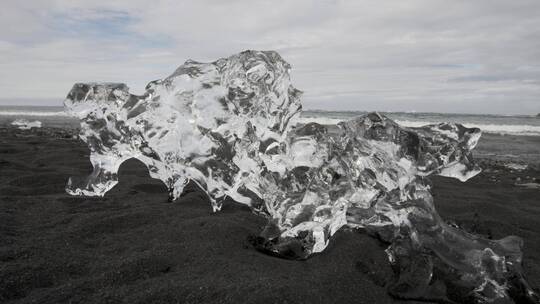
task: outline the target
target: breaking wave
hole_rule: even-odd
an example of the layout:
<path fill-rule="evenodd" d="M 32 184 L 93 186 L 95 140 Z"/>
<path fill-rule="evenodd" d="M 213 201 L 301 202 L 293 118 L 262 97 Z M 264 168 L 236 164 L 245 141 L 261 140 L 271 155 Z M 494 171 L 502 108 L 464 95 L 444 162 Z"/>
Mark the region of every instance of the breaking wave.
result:
<path fill-rule="evenodd" d="M 64 117 L 68 117 L 68 115 L 63 111 L 31 111 L 17 110 L 13 111 L 7 110 L 0 110 L 0 116 L 31 116 L 48 117 L 59 116 Z"/>

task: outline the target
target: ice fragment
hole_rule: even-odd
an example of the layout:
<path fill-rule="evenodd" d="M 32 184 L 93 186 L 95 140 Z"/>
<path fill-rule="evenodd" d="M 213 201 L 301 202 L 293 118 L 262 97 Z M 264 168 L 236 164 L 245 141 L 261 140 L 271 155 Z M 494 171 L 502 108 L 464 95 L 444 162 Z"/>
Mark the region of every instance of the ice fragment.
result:
<path fill-rule="evenodd" d="M 287 258 L 304 259 L 326 248 L 332 235 L 344 226 L 361 228 L 390 244 L 386 252 L 397 275 L 394 283 L 389 286 L 390 293 L 400 298 L 487 302 L 494 301 L 539 301 L 521 274 L 521 238 L 511 237 L 495 240 L 484 239 L 445 223 L 435 210 L 428 177 L 434 175 L 448 176 L 464 181 L 481 172 L 470 154 L 481 134 L 479 129 L 445 123 L 429 125 L 414 129 L 404 128 L 381 114 L 371 113 L 340 123 L 335 131 L 315 123 L 295 125 L 301 108 L 299 91 L 292 86 L 289 76 L 290 65 L 275 52 L 246 51 L 208 64 L 189 60 L 167 78 L 150 82 L 142 96 L 130 94 L 126 85 L 118 83 L 76 83 L 65 100 L 66 111 L 82 120 L 80 138 L 89 145 L 94 172 L 85 179 L 70 179 L 66 189 L 69 194 L 102 196 L 116 184 L 118 167 L 127 159 L 136 158 L 145 163 L 152 177 L 162 180 L 168 188 L 171 200 L 178 198 L 189 181 L 195 182 L 208 196 L 214 210 L 219 211 L 226 196 L 249 206 L 256 212 L 268 218 L 268 226 L 253 242 L 262 251 Z"/>

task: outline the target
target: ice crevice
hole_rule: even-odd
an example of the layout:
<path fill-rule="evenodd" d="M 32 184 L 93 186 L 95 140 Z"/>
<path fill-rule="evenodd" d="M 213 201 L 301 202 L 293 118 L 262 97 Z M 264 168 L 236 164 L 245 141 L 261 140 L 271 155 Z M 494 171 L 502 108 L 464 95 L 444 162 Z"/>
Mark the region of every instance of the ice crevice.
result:
<path fill-rule="evenodd" d="M 471 154 L 481 134 L 479 129 L 448 123 L 431 124 L 418 128 L 405 128 L 381 114 L 374 112 L 339 123 L 337 129 L 314 123 L 297 124 L 302 92 L 293 87 L 289 77 L 290 65 L 274 51 L 246 51 L 209 63 L 188 60 L 169 76 L 149 83 L 143 95 L 132 95 L 124 83 L 76 83 L 65 100 L 65 111 L 81 120 L 80 138 L 88 144 L 94 171 L 86 178 L 69 178 L 66 190 L 71 195 L 102 196 L 118 182 L 117 168 L 126 160 L 135 157 L 146 165 L 152 178 L 160 179 L 167 186 L 171 200 L 178 199 L 188 181 L 195 182 L 208 196 L 214 211 L 219 211 L 226 196 L 250 207 L 254 212 L 268 218 L 268 225 L 252 243 L 261 251 L 286 258 L 303 259 L 326 248 L 333 234 L 344 226 L 364 229 L 390 245 L 386 250 L 396 278 L 387 288 L 393 296 L 408 299 L 425 299 L 455 302 L 538 302 L 538 298 L 522 275 L 522 240 L 514 235 L 498 240 L 485 239 L 447 224 L 437 213 L 430 190 L 429 176 L 440 175 L 465 181 L 481 172 Z"/>

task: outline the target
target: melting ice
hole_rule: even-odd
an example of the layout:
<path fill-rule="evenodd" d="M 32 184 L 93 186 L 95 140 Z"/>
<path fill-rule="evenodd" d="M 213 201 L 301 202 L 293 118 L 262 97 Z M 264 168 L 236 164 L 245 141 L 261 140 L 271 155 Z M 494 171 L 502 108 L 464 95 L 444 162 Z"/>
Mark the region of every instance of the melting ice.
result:
<path fill-rule="evenodd" d="M 29 121 L 25 119 L 16 119 L 10 124 L 16 126 L 20 129 L 23 130 L 27 130 L 33 128 L 41 128 L 42 124 L 40 121 Z"/>
<path fill-rule="evenodd" d="M 273 51 L 247 51 L 209 63 L 187 61 L 168 77 L 150 82 L 142 96 L 130 94 L 127 86 L 120 83 L 76 83 L 65 100 L 66 111 L 81 120 L 80 138 L 89 145 L 94 171 L 84 179 L 70 178 L 66 190 L 73 195 L 102 196 L 117 183 L 117 170 L 126 159 L 136 158 L 145 163 L 152 177 L 162 180 L 168 187 L 171 201 L 178 198 L 189 181 L 195 182 L 208 196 L 214 210 L 219 211 L 226 196 L 246 205 L 269 220 L 267 226 L 253 242 L 259 250 L 286 258 L 303 259 L 326 248 L 333 234 L 344 226 L 362 228 L 389 244 L 386 251 L 397 277 L 389 287 L 390 294 L 401 298 L 483 303 L 498 300 L 505 302 L 539 301 L 521 274 L 522 239 L 512 236 L 497 240 L 484 239 L 446 224 L 436 212 L 430 190 L 429 175 L 442 175 L 465 181 L 481 172 L 470 155 L 481 134 L 479 129 L 444 123 L 413 129 L 404 128 L 379 113 L 371 113 L 339 124 L 337 131 L 315 123 L 297 125 L 301 92 L 292 86 L 289 76 L 290 65 Z"/>

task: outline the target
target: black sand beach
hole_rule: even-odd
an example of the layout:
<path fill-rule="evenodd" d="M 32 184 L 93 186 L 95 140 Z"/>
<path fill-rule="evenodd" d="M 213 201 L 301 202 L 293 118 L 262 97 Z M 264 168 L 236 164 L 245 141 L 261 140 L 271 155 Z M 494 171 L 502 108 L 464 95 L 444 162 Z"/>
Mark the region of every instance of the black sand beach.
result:
<path fill-rule="evenodd" d="M 266 220 L 252 214 L 249 209 L 233 202 L 226 203 L 221 213 L 213 213 L 203 193 L 189 186 L 184 196 L 174 203 L 168 203 L 166 189 L 160 181 L 151 179 L 142 163 L 132 159 L 122 165 L 119 175 L 120 183 L 103 198 L 73 197 L 63 192 L 68 176 L 84 176 L 91 171 L 87 147 L 66 130 L 45 128 L 25 131 L 3 126 L 0 130 L 0 303 L 317 303 L 399 303 L 387 294 L 385 286 L 394 277 L 384 251 L 386 245 L 360 231 L 340 230 L 325 251 L 306 261 L 290 261 L 268 256 L 254 250 L 247 240 L 250 235 L 259 234 Z M 444 218 L 470 231 L 496 239 L 512 234 L 524 238 L 524 268 L 527 279 L 538 292 L 540 284 L 540 190 L 537 186 L 540 179 L 539 155 L 540 137 L 484 135 L 477 150 L 483 172 L 465 183 L 442 177 L 432 179 L 436 207 Z M 529 163 L 527 169 L 521 171 L 508 168 L 508 162 Z"/>

